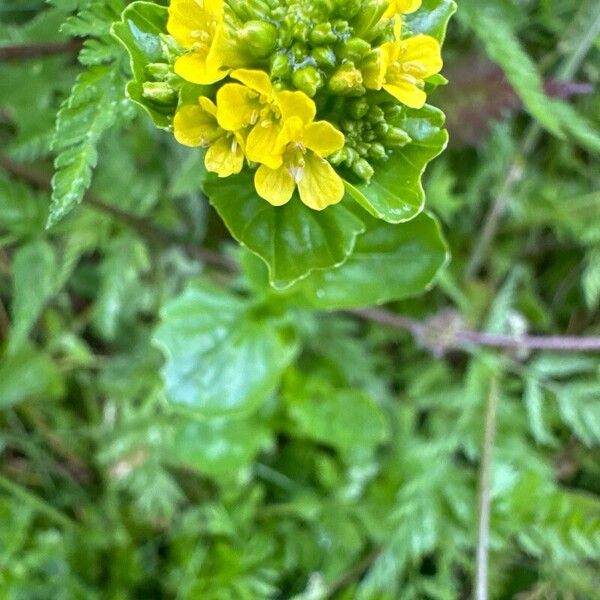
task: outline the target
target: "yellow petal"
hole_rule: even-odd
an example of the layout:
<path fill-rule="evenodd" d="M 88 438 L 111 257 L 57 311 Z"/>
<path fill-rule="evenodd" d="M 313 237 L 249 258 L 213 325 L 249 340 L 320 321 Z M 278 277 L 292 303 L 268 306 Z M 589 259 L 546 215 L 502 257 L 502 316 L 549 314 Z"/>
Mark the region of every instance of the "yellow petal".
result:
<path fill-rule="evenodd" d="M 216 118 L 217 112 L 217 108 L 213 101 L 208 98 L 204 96 L 200 96 L 198 100 L 201 108 L 206 112 Z"/>
<path fill-rule="evenodd" d="M 305 146 L 317 154 L 322 157 L 326 157 L 340 149 L 344 146 L 345 139 L 343 134 L 327 121 L 317 121 L 306 126 L 304 130 L 303 141 Z"/>
<path fill-rule="evenodd" d="M 399 14 L 409 14 L 416 11 L 421 5 L 421 0 L 390 0 L 389 5 L 386 11 L 382 17 L 386 19 L 391 18 Z"/>
<path fill-rule="evenodd" d="M 363 84 L 369 89 L 380 90 L 384 82 L 386 73 L 391 62 L 394 56 L 397 52 L 397 43 L 392 42 L 388 42 L 383 44 L 373 53 L 368 57 L 365 64 L 361 70 L 363 77 Z"/>
<path fill-rule="evenodd" d="M 239 81 L 248 87 L 256 91 L 269 97 L 273 97 L 273 88 L 269 77 L 267 73 L 263 71 L 247 69 L 237 69 L 231 72 L 231 77 Z"/>
<path fill-rule="evenodd" d="M 184 145 L 194 147 L 210 144 L 222 134 L 214 116 L 202 108 L 202 106 L 186 105 L 177 110 L 173 121 L 174 135 L 177 141 Z"/>
<path fill-rule="evenodd" d="M 243 166 L 244 160 L 244 155 L 241 147 L 237 140 L 229 136 L 223 136 L 208 148 L 205 158 L 205 165 L 208 171 L 217 173 L 219 177 L 226 177 L 240 172 Z"/>
<path fill-rule="evenodd" d="M 425 92 L 414 84 L 404 80 L 396 79 L 393 84 L 386 84 L 382 88 L 402 103 L 411 108 L 417 109 L 422 108 L 425 103 L 427 98 Z"/>
<path fill-rule="evenodd" d="M 266 120 L 258 123 L 251 130 L 246 141 L 246 154 L 249 160 L 261 163 L 273 169 L 277 169 L 282 163 L 282 155 L 283 149 L 279 137 L 282 130 L 281 125 L 277 122 Z"/>
<path fill-rule="evenodd" d="M 296 116 L 293 116 L 284 121 L 281 127 L 275 147 L 282 152 L 289 143 L 299 143 L 303 141 L 305 125 L 301 118 Z"/>
<path fill-rule="evenodd" d="M 173 36 L 178 43 L 185 48 L 191 48 L 197 40 L 193 34 L 196 31 L 207 31 L 207 24 L 211 19 L 211 15 L 207 13 L 202 4 L 192 0 L 172 0 L 169 7 L 169 16 L 167 26 L 168 33 Z"/>
<path fill-rule="evenodd" d="M 316 114 L 316 107 L 314 101 L 301 91 L 282 91 L 276 93 L 276 101 L 281 112 L 282 119 L 285 120 L 292 117 L 298 117 L 306 124 L 310 123 L 314 118 Z"/>
<path fill-rule="evenodd" d="M 258 101 L 257 93 L 251 89 L 243 85 L 235 83 L 230 83 L 222 86 L 217 93 L 217 118 L 220 126 L 229 131 L 235 131 L 252 123 L 255 122 L 261 107 Z"/>
<path fill-rule="evenodd" d="M 406 72 L 421 79 L 424 79 L 439 72 L 443 65 L 441 54 L 441 48 L 439 42 L 434 38 L 430 36 L 420 34 L 403 40 L 399 43 L 400 49 L 399 59 Z"/>
<path fill-rule="evenodd" d="M 189 82 L 201 85 L 209 85 L 218 81 L 226 77 L 229 71 L 225 70 L 221 70 L 220 67 L 212 63 L 209 64 L 204 56 L 198 52 L 192 51 L 181 56 L 176 60 L 174 68 L 176 74 Z"/>
<path fill-rule="evenodd" d="M 292 197 L 295 186 L 295 182 L 285 166 L 283 165 L 276 169 L 272 169 L 262 164 L 256 171 L 254 181 L 256 190 L 259 196 L 266 200 L 271 204 L 275 206 L 280 206 L 287 203 Z"/>
<path fill-rule="evenodd" d="M 327 160 L 323 159 L 309 151 L 305 156 L 305 163 L 304 172 L 302 177 L 298 184 L 299 191 L 302 202 L 309 207 L 316 210 L 321 210 L 329 206 L 340 202 L 344 195 L 344 185 L 342 180 Z"/>
<path fill-rule="evenodd" d="M 205 10 L 216 17 L 217 19 L 222 20 L 223 12 L 223 4 L 224 4 L 223 0 L 204 0 L 204 6 Z"/>

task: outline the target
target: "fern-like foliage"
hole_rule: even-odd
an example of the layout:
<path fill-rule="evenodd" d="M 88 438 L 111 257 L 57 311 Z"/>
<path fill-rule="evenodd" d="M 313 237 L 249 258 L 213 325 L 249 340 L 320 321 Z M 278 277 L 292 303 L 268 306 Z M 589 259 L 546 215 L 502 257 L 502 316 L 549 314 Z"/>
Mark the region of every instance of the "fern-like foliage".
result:
<path fill-rule="evenodd" d="M 118 61 L 122 58 L 120 49 L 110 35 L 110 25 L 116 18 L 122 5 L 121 0 L 85 0 L 75 3 L 78 12 L 67 19 L 60 31 L 72 36 L 86 38 L 78 60 L 90 68 L 81 73 L 57 116 L 53 147 L 57 155 L 55 162 L 55 174 L 52 181 L 52 202 L 47 226 L 53 225 L 67 214 L 82 198 L 91 183 L 92 173 L 98 158 L 97 147 L 103 135 L 115 122 L 119 116 L 128 114 L 123 95 L 123 83 L 119 76 L 120 71 Z"/>

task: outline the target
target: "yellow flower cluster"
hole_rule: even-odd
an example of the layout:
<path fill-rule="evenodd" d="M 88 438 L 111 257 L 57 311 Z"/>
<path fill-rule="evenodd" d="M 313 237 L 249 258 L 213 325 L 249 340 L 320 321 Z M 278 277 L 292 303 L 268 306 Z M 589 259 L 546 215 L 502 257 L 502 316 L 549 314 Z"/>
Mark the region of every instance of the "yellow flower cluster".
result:
<path fill-rule="evenodd" d="M 175 61 L 174 72 L 188 82 L 201 85 L 211 85 L 229 78 L 216 92 L 216 102 L 205 96 L 198 97 L 198 103 L 181 105 L 175 115 L 173 123 L 175 137 L 181 144 L 206 147 L 205 167 L 222 178 L 239 173 L 246 163 L 256 167 L 254 180 L 257 193 L 272 205 L 279 206 L 288 203 L 297 187 L 302 202 L 311 208 L 320 210 L 341 200 L 344 194 L 343 181 L 326 158 L 344 148 L 345 136 L 328 121 L 315 120 L 317 109 L 314 101 L 302 91 L 282 90 L 274 87 L 267 72 L 258 68 L 248 68 L 240 49 L 231 40 L 226 26 L 224 0 L 171 0 L 167 30 L 184 51 Z M 390 0 L 382 19 L 395 19 L 395 40 L 382 44 L 372 52 L 371 59 L 362 66 L 359 77 L 367 90 L 384 90 L 408 107 L 419 108 L 425 103 L 424 80 L 439 71 L 442 66 L 439 43 L 433 38 L 422 35 L 401 39 L 402 15 L 418 10 L 422 0 Z"/>

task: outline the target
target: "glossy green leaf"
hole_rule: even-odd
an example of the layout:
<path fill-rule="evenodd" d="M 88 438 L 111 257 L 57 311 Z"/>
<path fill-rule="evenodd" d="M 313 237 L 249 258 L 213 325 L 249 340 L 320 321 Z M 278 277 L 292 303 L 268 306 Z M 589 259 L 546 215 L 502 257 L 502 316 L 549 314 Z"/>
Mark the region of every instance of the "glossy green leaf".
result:
<path fill-rule="evenodd" d="M 426 165 L 445 149 L 448 139 L 447 131 L 443 130 L 444 114 L 439 110 L 427 105 L 423 109 L 417 110 L 406 109 L 396 125 L 406 131 L 413 141 L 394 152 L 386 162 L 378 165 L 375 174 L 369 182 L 353 185 L 346 183 L 348 193 L 373 216 L 391 223 L 400 223 L 408 221 L 420 213 L 424 206 L 425 196 L 421 181 Z"/>
<path fill-rule="evenodd" d="M 383 303 L 417 295 L 428 289 L 438 271 L 448 260 L 448 251 L 437 220 L 427 213 L 423 213 L 409 222 L 398 225 L 391 225 L 383 221 L 370 219 L 366 233 L 359 238 L 354 252 L 345 264 L 335 269 L 314 273 L 298 285 L 308 302 L 313 306 L 325 309 L 347 309 Z"/>
<path fill-rule="evenodd" d="M 364 223 L 346 207 L 349 197 L 344 198 L 341 203 L 321 211 L 315 211 L 305 206 L 295 194 L 289 203 L 281 207 L 273 207 L 255 193 L 251 173 L 245 172 L 222 180 L 213 175 L 207 176 L 205 190 L 211 202 L 235 238 L 265 261 L 269 270 L 271 285 L 282 290 L 317 269 L 327 269 L 343 263 L 353 250 L 357 235 L 364 231 Z"/>
<path fill-rule="evenodd" d="M 457 6 L 455 0 L 423 0 L 421 7 L 418 11 L 405 17 L 407 28 L 415 34 L 420 33 L 426 34 L 436 38 L 441 42 L 444 40 L 448 23 L 452 15 L 456 12 Z"/>
<path fill-rule="evenodd" d="M 165 354 L 166 362 L 162 374 L 168 399 L 173 404 L 204 416 L 214 416 L 247 413 L 266 400 L 278 384 L 281 374 L 293 357 L 296 349 L 294 341 L 282 322 L 261 314 L 257 307 L 218 288 L 197 281 L 164 308 L 161 323 L 155 334 L 155 340 Z"/>
<path fill-rule="evenodd" d="M 168 16 L 168 8 L 149 2 L 140 1 L 132 3 L 123 11 L 121 21 L 114 24 L 111 30 L 112 34 L 124 45 L 130 56 L 130 62 L 133 78 L 127 85 L 127 93 L 131 100 L 142 107 L 150 116 L 157 127 L 168 129 L 171 124 L 172 109 L 156 103 L 152 104 L 148 99 L 143 97 L 143 83 L 150 80 L 146 68 L 149 63 L 165 62 L 160 35 L 165 33 Z"/>

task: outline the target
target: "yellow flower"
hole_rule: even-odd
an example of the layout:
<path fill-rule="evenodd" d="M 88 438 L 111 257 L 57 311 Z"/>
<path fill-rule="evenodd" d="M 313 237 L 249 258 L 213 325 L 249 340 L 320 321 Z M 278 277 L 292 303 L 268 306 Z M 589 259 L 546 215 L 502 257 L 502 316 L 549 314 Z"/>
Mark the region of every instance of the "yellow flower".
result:
<path fill-rule="evenodd" d="M 167 30 L 179 44 L 188 51 L 176 60 L 174 70 L 182 78 L 192 83 L 206 85 L 214 83 L 226 77 L 229 71 L 226 66 L 228 56 L 223 15 L 223 0 L 171 0 Z"/>
<path fill-rule="evenodd" d="M 387 9 L 382 18 L 389 19 L 396 16 L 402 14 L 409 14 L 414 12 L 420 8 L 421 4 L 421 0 L 389 0 L 389 4 Z"/>
<path fill-rule="evenodd" d="M 257 162 L 276 168 L 281 165 L 282 159 L 276 145 L 285 120 L 293 116 L 297 116 L 308 121 L 313 119 L 316 111 L 314 102 L 301 91 L 275 91 L 266 72 L 239 68 L 231 73 L 231 77 L 241 82 L 226 84 L 220 88 L 217 94 L 217 118 L 220 126 L 229 131 L 236 131 L 250 126 L 245 149 L 246 155 L 250 161 Z"/>
<path fill-rule="evenodd" d="M 302 202 L 312 209 L 321 210 L 340 201 L 344 194 L 344 185 L 342 180 L 325 158 L 343 147 L 345 136 L 327 121 L 313 121 L 314 115 L 307 120 L 295 115 L 285 121 L 276 144 L 281 154 L 281 165 L 275 169 L 263 164 L 255 172 L 255 186 L 258 194 L 274 206 L 279 206 L 289 202 L 297 185 Z"/>
<path fill-rule="evenodd" d="M 443 66 L 440 45 L 435 38 L 421 34 L 406 39 L 386 43 L 377 49 L 377 56 L 376 61 L 366 66 L 363 72 L 365 86 L 370 89 L 384 89 L 402 103 L 412 108 L 420 108 L 426 103 L 426 94 L 423 90 L 425 79 L 439 72 Z"/>
<path fill-rule="evenodd" d="M 244 141 L 240 133 L 227 131 L 219 126 L 216 118 L 217 108 L 211 100 L 205 97 L 199 97 L 199 106 L 191 105 L 184 106 L 177 111 L 174 118 L 174 135 L 179 143 L 193 147 L 203 146 L 208 148 L 205 157 L 205 165 L 208 171 L 216 173 L 221 177 L 226 177 L 240 172 L 244 163 Z"/>

